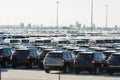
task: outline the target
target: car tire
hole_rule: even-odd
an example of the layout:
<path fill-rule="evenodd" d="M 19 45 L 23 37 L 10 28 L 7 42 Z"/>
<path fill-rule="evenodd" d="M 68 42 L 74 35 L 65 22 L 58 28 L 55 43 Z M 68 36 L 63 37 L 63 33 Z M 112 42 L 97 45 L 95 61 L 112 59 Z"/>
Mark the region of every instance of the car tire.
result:
<path fill-rule="evenodd" d="M 113 72 L 111 72 L 107 74 L 112 75 L 113 75 Z"/>
<path fill-rule="evenodd" d="M 95 74 L 100 74 L 100 67 L 98 65 L 95 69 Z"/>
<path fill-rule="evenodd" d="M 107 72 L 109 75 L 113 75 L 113 72 L 111 71 L 107 71 Z"/>
<path fill-rule="evenodd" d="M 12 64 L 12 68 L 15 69 L 16 69 L 16 65 L 14 64 Z"/>
<path fill-rule="evenodd" d="M 47 73 L 50 73 L 50 69 L 45 69 L 46 74 Z"/>
<path fill-rule="evenodd" d="M 69 67 L 68 66 L 64 66 L 63 72 L 65 73 L 69 72 Z"/>
<path fill-rule="evenodd" d="M 81 72 L 77 69 L 75 69 L 75 73 L 78 74 Z"/>
<path fill-rule="evenodd" d="M 4 66 L 4 68 L 8 68 L 8 61 L 5 61 L 4 64 L 3 68 Z"/>
<path fill-rule="evenodd" d="M 41 65 L 39 65 L 39 68 L 41 69 L 45 68 Z"/>
<path fill-rule="evenodd" d="M 30 64 L 30 68 L 33 69 L 34 69 L 35 64 L 34 64 L 33 60 Z"/>

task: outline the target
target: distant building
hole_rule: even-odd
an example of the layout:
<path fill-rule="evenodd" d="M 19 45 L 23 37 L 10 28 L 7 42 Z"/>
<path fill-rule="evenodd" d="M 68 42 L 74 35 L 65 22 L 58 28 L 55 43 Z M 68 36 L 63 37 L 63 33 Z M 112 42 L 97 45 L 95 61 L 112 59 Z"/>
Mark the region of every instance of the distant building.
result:
<path fill-rule="evenodd" d="M 76 28 L 79 29 L 81 28 L 81 24 L 77 21 L 76 22 Z"/>
<path fill-rule="evenodd" d="M 74 25 L 71 24 L 69 25 L 70 29 L 74 29 L 75 28 Z"/>
<path fill-rule="evenodd" d="M 28 26 L 28 28 L 31 28 L 31 23 L 29 23 Z"/>
<path fill-rule="evenodd" d="M 24 28 L 24 23 L 20 23 L 20 27 L 23 28 Z"/>

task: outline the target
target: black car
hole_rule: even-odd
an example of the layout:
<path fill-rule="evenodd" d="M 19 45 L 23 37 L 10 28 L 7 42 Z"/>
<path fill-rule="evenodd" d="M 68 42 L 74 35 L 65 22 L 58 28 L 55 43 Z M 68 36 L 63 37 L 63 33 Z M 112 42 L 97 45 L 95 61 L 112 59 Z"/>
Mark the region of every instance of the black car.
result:
<path fill-rule="evenodd" d="M 0 63 L 1 67 L 7 68 L 9 64 L 10 66 L 11 63 L 11 57 L 13 53 L 12 52 L 12 48 L 8 47 L 1 47 L 0 50 Z"/>
<path fill-rule="evenodd" d="M 113 73 L 118 72 L 120 72 L 120 53 L 113 53 L 109 58 L 107 61 L 108 65 L 106 69 L 107 69 L 107 73 L 111 75 L 113 75 Z"/>
<path fill-rule="evenodd" d="M 35 64 L 36 66 L 39 58 L 40 51 L 39 53 L 38 49 L 34 48 L 22 48 L 20 49 L 15 50 L 15 52 L 13 56 L 12 57 L 12 67 L 15 68 L 19 66 L 26 66 L 26 68 L 34 68 L 35 66 Z"/>
<path fill-rule="evenodd" d="M 104 51 L 103 52 L 106 57 L 107 60 L 109 58 L 111 54 L 116 53 L 117 52 L 113 49 L 109 49 Z"/>
<path fill-rule="evenodd" d="M 73 70 L 74 68 L 74 64 L 73 66 L 74 62 L 73 64 L 74 57 L 73 57 L 71 52 L 69 51 L 52 51 L 48 53 L 44 59 L 43 64 L 44 68 L 46 73 L 48 73 L 52 70 L 59 70 L 64 72 L 68 72 L 69 70 Z"/>
<path fill-rule="evenodd" d="M 80 53 L 77 55 L 75 60 L 74 61 L 74 65 L 75 71 L 78 75 L 79 73 L 79 72 L 83 71 L 87 71 L 91 73 L 93 72 L 97 74 L 100 74 L 98 73 L 102 72 L 103 67 L 107 66 L 106 65 L 105 55 L 101 52 L 83 52 L 81 53 Z"/>

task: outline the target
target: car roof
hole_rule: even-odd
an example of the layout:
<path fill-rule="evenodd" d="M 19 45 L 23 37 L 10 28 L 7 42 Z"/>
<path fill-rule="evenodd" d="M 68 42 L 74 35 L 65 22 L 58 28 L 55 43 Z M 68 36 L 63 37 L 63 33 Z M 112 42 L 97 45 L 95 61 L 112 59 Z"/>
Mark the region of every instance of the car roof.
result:
<path fill-rule="evenodd" d="M 116 53 L 116 51 L 114 50 L 107 50 L 103 52 L 113 53 Z"/>
<path fill-rule="evenodd" d="M 48 51 L 53 51 L 54 50 L 55 51 L 57 49 L 48 48 L 43 50 Z"/>
<path fill-rule="evenodd" d="M 9 46 L 5 46 L 1 45 L 3 46 L 0 45 L 0 49 L 5 48 L 11 48 Z"/>
<path fill-rule="evenodd" d="M 17 49 L 15 50 L 29 50 L 29 49 L 25 47 L 22 47 Z"/>
<path fill-rule="evenodd" d="M 49 53 L 63 53 L 63 51 L 52 51 Z"/>
<path fill-rule="evenodd" d="M 113 53 L 113 55 L 120 55 L 120 53 Z"/>

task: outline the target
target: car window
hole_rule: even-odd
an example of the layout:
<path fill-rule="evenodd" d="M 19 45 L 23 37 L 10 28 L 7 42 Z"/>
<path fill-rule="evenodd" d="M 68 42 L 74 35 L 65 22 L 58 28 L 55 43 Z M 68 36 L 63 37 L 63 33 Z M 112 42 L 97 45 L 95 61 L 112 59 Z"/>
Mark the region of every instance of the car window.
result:
<path fill-rule="evenodd" d="M 14 54 L 16 56 L 25 56 L 23 57 L 28 56 L 28 50 L 16 50 Z"/>
<path fill-rule="evenodd" d="M 72 58 L 75 58 L 76 54 L 75 56 L 75 53 L 71 52 Z"/>
<path fill-rule="evenodd" d="M 66 59 L 67 57 L 67 53 L 63 53 L 64 58 Z"/>
<path fill-rule="evenodd" d="M 115 55 L 111 56 L 111 62 L 115 64 L 115 63 L 119 63 L 120 65 L 120 55 Z"/>
<path fill-rule="evenodd" d="M 105 60 L 106 58 L 106 56 L 102 53 L 101 52 L 102 60 Z"/>
<path fill-rule="evenodd" d="M 94 56 L 95 60 L 97 61 L 101 61 L 101 54 L 99 53 L 95 53 Z"/>
<path fill-rule="evenodd" d="M 72 56 L 70 52 L 67 52 L 67 56 L 68 58 L 72 58 Z"/>
<path fill-rule="evenodd" d="M 3 52 L 5 56 L 10 56 L 12 53 L 10 48 L 3 48 L 2 50 L 2 54 Z"/>
<path fill-rule="evenodd" d="M 34 57 L 35 55 L 35 50 L 34 49 L 30 49 L 29 52 L 30 56 Z"/>
<path fill-rule="evenodd" d="M 37 49 L 36 51 L 37 55 L 40 55 L 40 51 Z"/>
<path fill-rule="evenodd" d="M 47 57 L 56 58 L 62 58 L 62 53 L 49 53 L 47 56 Z"/>
<path fill-rule="evenodd" d="M 0 49 L 0 53 L 2 53 L 2 49 Z"/>
<path fill-rule="evenodd" d="M 79 54 L 77 57 L 77 58 L 82 59 L 90 60 L 94 57 L 93 56 L 92 54 Z"/>
<path fill-rule="evenodd" d="M 41 51 L 40 55 L 41 57 L 45 57 L 46 55 L 49 51 Z"/>

